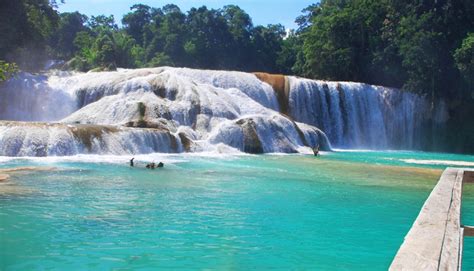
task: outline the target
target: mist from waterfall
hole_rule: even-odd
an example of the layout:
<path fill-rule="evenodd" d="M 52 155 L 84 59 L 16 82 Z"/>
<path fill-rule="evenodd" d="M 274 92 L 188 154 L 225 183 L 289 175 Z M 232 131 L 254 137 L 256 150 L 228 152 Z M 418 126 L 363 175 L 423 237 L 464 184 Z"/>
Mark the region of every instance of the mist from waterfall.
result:
<path fill-rule="evenodd" d="M 0 120 L 30 121 L 53 121 L 58 120 L 74 112 L 77 108 L 75 93 L 73 91 L 73 83 L 68 80 L 72 74 L 65 72 L 53 72 L 46 74 L 33 74 L 22 72 L 6 82 L 0 85 Z"/>

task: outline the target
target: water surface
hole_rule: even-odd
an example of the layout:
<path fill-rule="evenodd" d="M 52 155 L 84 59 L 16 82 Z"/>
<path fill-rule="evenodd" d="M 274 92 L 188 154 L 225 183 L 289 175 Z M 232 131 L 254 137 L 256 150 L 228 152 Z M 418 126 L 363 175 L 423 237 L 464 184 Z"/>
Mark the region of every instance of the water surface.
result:
<path fill-rule="evenodd" d="M 236 156 L 231 157 L 173 156 L 156 155 L 137 157 L 138 168 L 127 167 L 128 157 L 103 158 L 95 157 L 24 159 L 1 159 L 0 168 L 23 166 L 56 167 L 54 171 L 14 173 L 10 181 L 0 185 L 0 270 L 13 270 L 54 269 L 59 270 L 110 269 L 204 269 L 235 270 L 261 269 L 378 270 L 387 269 L 427 197 L 436 183 L 442 170 L 450 163 L 468 166 L 474 162 L 474 156 L 409 152 L 334 152 L 318 157 L 294 155 Z M 474 215 L 470 214 L 470 206 L 474 206 L 474 190 L 466 189 L 465 194 L 467 199 L 463 207 L 463 220 L 474 224 Z M 474 265 L 474 242 L 466 242 L 465 267 L 469 271 Z M 165 161 L 165 169 L 151 171 L 143 168 L 145 160 Z"/>

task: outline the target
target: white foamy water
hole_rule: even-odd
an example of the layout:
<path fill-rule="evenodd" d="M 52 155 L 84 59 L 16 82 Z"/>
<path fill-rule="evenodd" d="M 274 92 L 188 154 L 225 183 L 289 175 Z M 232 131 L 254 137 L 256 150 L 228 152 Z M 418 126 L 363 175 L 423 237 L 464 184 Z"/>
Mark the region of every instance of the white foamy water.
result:
<path fill-rule="evenodd" d="M 423 126 L 429 124 L 433 116 L 436 123 L 442 123 L 446 121 L 446 111 L 443 104 L 436 108 L 435 113 L 431 113 L 431 105 L 426 99 L 413 93 L 383 87 L 351 82 L 333 82 L 312 80 L 290 77 L 290 96 L 289 100 L 290 114 L 295 120 L 316 126 L 325 132 L 333 146 L 340 148 L 379 149 L 416 149 L 421 147 L 424 133 Z"/>
<path fill-rule="evenodd" d="M 47 126 L 9 123 L 0 123 L 0 155 L 15 156 L 33 156 L 74 155 L 88 153 L 121 155 L 160 152 L 201 152 L 230 153 L 242 151 L 247 152 L 282 153 L 305 152 L 318 144 L 327 150 L 331 144 L 339 148 L 361 148 L 365 149 L 396 148 L 417 148 L 420 144 L 423 124 L 427 121 L 427 103 L 422 97 L 392 89 L 347 82 L 327 82 L 289 77 L 289 116 L 281 114 L 275 92 L 271 86 L 249 73 L 162 67 L 131 70 L 121 69 L 115 72 L 85 73 L 54 72 L 44 75 L 22 74 L 6 83 L 0 90 L 0 119 L 27 121 L 54 121 L 68 125 Z M 107 128 L 82 128 L 77 133 L 78 125 L 114 126 L 114 132 Z M 126 128 L 122 126 L 138 126 L 141 119 L 146 121 L 146 126 L 153 129 Z M 140 116 L 138 106 L 141 102 L 146 108 L 144 116 Z M 441 111 L 437 116 L 441 123 L 444 115 Z"/>
<path fill-rule="evenodd" d="M 79 154 L 67 156 L 49 156 L 45 157 L 27 156 L 18 157 L 8 156 L 0 156 L 0 163 L 12 163 L 26 161 L 41 164 L 76 163 L 103 163 L 129 166 L 129 162 L 131 158 L 134 158 L 135 167 L 142 168 L 151 161 L 156 163 L 163 162 L 167 168 L 170 165 L 176 165 L 190 161 L 196 161 L 196 159 L 205 159 L 207 162 L 213 159 L 224 160 L 232 160 L 251 156 L 253 155 L 237 151 L 231 152 L 224 152 L 208 151 L 210 152 L 186 153 L 175 154 L 169 153 L 155 153 L 130 155 L 90 154 Z"/>
<path fill-rule="evenodd" d="M 151 153 L 158 152 L 171 153 L 182 152 L 181 146 L 176 136 L 166 131 L 141 130 L 122 127 L 97 126 L 87 125 L 41 124 L 43 123 L 20 123 L 8 122 L 6 123 L 0 123 L 0 156 L 56 156 L 75 155 L 83 153 L 108 154 L 119 155 L 138 153 Z"/>
<path fill-rule="evenodd" d="M 5 120 L 30 121 L 51 121 L 60 119 L 64 117 L 78 109 L 74 92 L 69 83 L 67 78 L 70 78 L 73 74 L 64 72 L 57 72 L 46 75 L 35 75 L 27 73 L 21 73 L 10 80 L 0 85 L 0 119 Z"/>

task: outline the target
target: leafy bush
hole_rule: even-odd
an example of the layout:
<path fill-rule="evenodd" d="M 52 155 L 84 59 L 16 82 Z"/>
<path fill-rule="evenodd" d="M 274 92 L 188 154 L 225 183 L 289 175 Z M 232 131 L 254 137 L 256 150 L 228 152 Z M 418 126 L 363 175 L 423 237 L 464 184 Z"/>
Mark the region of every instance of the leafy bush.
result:
<path fill-rule="evenodd" d="M 8 80 L 11 77 L 17 72 L 18 72 L 18 68 L 16 64 L 14 63 L 8 63 L 2 60 L 0 60 L 0 82 Z"/>

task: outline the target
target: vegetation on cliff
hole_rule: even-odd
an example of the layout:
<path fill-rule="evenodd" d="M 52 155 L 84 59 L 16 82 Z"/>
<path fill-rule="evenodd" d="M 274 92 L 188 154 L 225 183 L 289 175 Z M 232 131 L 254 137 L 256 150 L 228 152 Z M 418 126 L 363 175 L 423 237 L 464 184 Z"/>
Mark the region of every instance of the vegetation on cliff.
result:
<path fill-rule="evenodd" d="M 0 60 L 0 82 L 7 80 L 9 78 L 15 74 L 18 70 L 18 68 L 16 64 L 14 63 L 8 63 L 4 61 Z"/>

